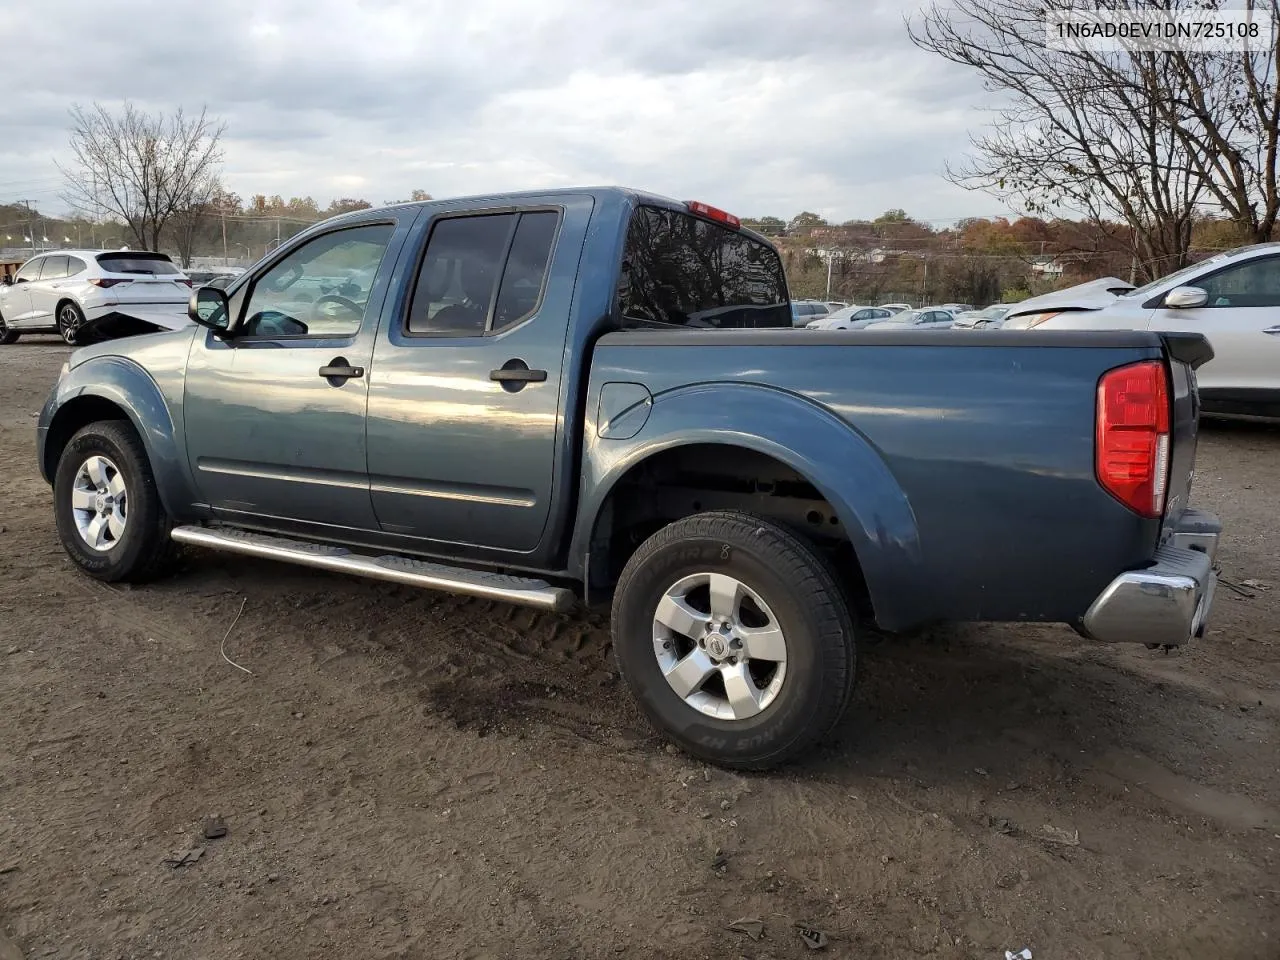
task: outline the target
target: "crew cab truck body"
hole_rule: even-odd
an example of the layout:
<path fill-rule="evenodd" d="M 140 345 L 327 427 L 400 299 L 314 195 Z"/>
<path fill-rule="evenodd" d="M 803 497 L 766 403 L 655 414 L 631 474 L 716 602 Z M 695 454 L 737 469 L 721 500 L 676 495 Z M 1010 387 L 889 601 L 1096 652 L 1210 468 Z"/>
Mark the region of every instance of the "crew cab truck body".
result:
<path fill-rule="evenodd" d="M 1218 521 L 1189 507 L 1198 422 L 1194 367 L 1212 355 L 1202 338 L 1135 333 L 793 333 L 782 265 L 773 247 L 716 209 L 608 187 L 402 205 L 327 220 L 297 237 L 224 291 L 205 287 L 192 296 L 193 327 L 76 350 L 42 413 L 38 430 L 40 466 L 54 490 L 56 526 L 68 554 L 89 576 L 141 581 L 164 572 L 178 542 L 565 611 L 580 597 L 612 600 L 614 648 L 621 674 L 656 727 L 692 754 L 724 765 L 763 768 L 800 754 L 835 725 L 852 695 L 858 622 L 896 631 L 941 620 L 1063 622 L 1099 640 L 1179 645 L 1202 633 L 1212 601 Z"/>

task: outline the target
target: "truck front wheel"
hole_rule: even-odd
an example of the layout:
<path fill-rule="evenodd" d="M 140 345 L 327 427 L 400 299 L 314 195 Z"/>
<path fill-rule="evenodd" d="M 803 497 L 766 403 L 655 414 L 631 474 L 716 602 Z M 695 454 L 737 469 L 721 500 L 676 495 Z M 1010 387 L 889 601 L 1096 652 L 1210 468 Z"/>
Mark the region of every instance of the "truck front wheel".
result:
<path fill-rule="evenodd" d="M 61 454 L 54 478 L 54 509 L 58 533 L 65 551 L 81 570 L 98 580 L 143 582 L 166 572 L 176 555 L 176 545 L 170 538 L 171 523 L 161 502 L 143 443 L 129 422 L 115 420 L 92 423 L 75 433 Z"/>
<path fill-rule="evenodd" d="M 612 611 L 612 634 L 619 671 L 654 727 L 693 756 L 726 767 L 763 770 L 800 756 L 827 734 L 844 713 L 854 679 L 855 654 L 852 618 L 831 568 L 810 544 L 768 520 L 741 513 L 711 511 L 674 522 L 649 538 L 630 558 L 617 584 Z"/>

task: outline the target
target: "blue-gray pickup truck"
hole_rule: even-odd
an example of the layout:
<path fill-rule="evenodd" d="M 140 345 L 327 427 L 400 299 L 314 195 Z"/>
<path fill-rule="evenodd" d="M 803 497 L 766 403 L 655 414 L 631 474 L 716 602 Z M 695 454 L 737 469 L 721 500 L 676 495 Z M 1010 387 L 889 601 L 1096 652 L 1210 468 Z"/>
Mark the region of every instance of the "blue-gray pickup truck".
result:
<path fill-rule="evenodd" d="M 330 219 L 291 239 L 228 288 L 194 291 L 189 328 L 88 346 L 73 353 L 38 421 L 38 463 L 53 488 L 57 530 L 68 555 L 90 577 L 136 582 L 164 574 L 181 544 L 564 611 L 577 602 L 612 599 L 612 634 L 619 672 L 656 728 L 691 754 L 729 767 L 764 768 L 796 756 L 832 730 L 851 699 L 860 623 L 894 633 L 935 621 L 1060 621 L 1097 640 L 1176 646 L 1202 634 L 1212 601 L 1218 520 L 1189 506 L 1199 419 L 1193 368 L 1213 356 L 1203 338 L 1136 332 L 1078 333 L 821 332 L 792 329 L 788 291 L 777 249 L 721 209 L 612 188 L 525 193 L 391 206 Z"/>

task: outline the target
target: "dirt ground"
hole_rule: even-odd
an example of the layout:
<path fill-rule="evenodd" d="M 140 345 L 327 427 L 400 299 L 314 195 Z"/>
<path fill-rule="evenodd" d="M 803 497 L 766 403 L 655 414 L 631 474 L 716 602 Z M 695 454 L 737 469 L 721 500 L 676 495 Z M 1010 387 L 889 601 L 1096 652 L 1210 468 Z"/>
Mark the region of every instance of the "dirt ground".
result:
<path fill-rule="evenodd" d="M 1181 654 L 1101 647 L 1060 628 L 954 627 L 905 640 L 864 638 L 855 703 L 833 742 L 805 764 L 774 775 L 733 776 L 668 751 L 634 711 L 613 670 L 602 616 L 560 617 L 222 555 L 193 554 L 177 577 L 143 589 L 112 589 L 76 574 L 55 539 L 49 495 L 33 461 L 35 416 L 67 351 L 52 339 L 31 338 L 0 352 L 0 822 L 0 958 L 385 958 L 808 957 L 798 925 L 823 930 L 828 957 L 999 957 L 1027 946 L 1036 958 L 1280 958 L 1280 437 L 1278 428 L 1209 425 L 1202 439 L 1196 501 L 1224 517 L 1223 576 L 1211 636 Z M 763 920 L 763 940 L 727 928 L 738 918 Z M 229 834 L 205 840 L 202 820 L 221 815 Z"/>

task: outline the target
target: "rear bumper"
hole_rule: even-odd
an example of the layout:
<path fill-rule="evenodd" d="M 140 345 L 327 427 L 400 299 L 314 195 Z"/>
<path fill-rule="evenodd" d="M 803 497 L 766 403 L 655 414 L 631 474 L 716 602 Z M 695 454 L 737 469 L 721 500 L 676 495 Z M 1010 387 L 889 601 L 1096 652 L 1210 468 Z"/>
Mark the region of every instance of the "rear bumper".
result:
<path fill-rule="evenodd" d="M 1089 637 L 1106 642 L 1131 642 L 1165 646 L 1179 646 L 1204 633 L 1211 611 L 1217 580 L 1213 565 L 1222 525 L 1213 515 L 1195 510 L 1187 510 L 1168 539 L 1156 552 L 1151 567 L 1122 573 L 1095 600 L 1084 617 L 1083 630 Z"/>

